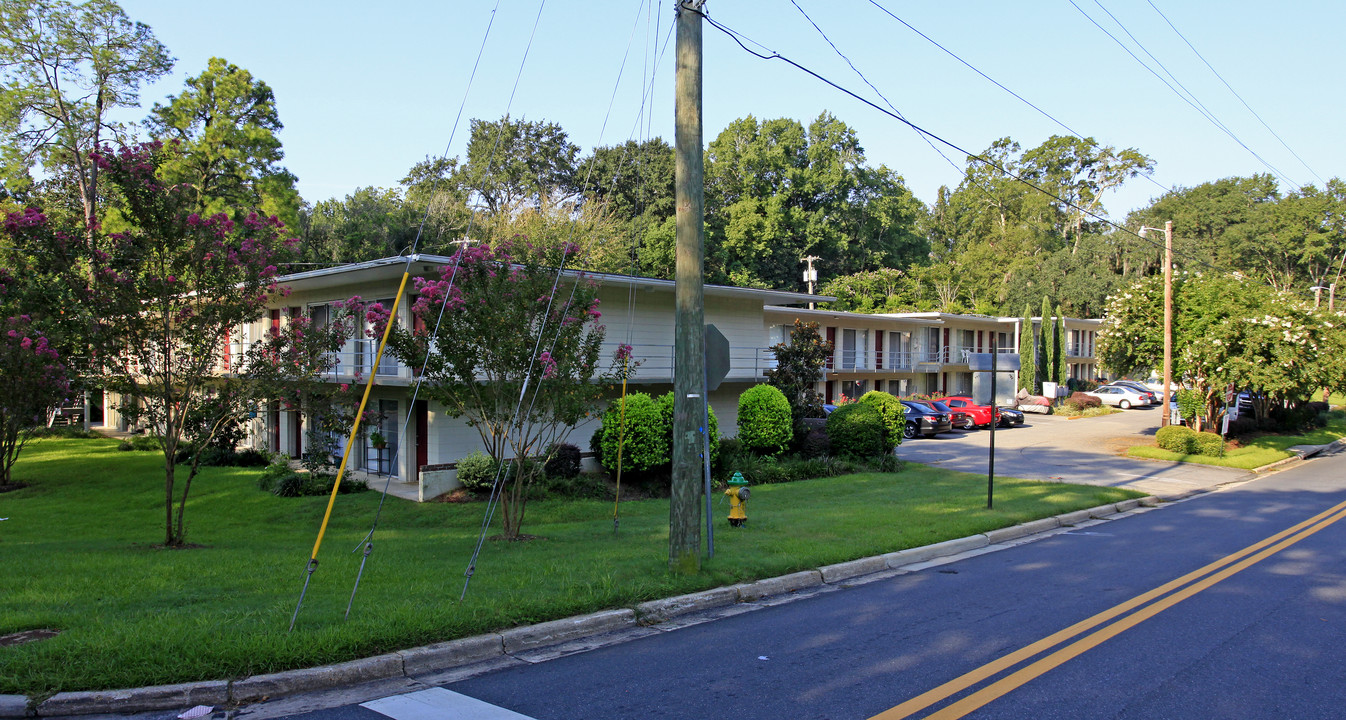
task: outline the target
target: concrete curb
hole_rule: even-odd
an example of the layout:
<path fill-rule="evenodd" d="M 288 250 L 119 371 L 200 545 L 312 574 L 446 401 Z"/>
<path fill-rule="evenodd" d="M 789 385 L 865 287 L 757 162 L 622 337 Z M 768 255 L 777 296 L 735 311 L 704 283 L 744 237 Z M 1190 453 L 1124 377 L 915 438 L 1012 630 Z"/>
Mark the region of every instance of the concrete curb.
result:
<path fill-rule="evenodd" d="M 831 584 L 855 577 L 882 571 L 888 569 L 887 563 L 882 556 L 875 556 L 826 566 L 819 568 L 823 583 Z"/>
<path fill-rule="evenodd" d="M 28 712 L 28 697 L 20 695 L 0 695 L 0 718 L 14 718 L 27 716 Z"/>
<path fill-rule="evenodd" d="M 748 602 L 772 595 L 777 595 L 817 586 L 823 584 L 821 572 L 815 569 L 734 586 L 738 591 L 739 602 Z"/>
<path fill-rule="evenodd" d="M 230 697 L 228 683 L 221 681 L 209 681 L 120 690 L 60 692 L 36 706 L 36 713 L 41 716 L 52 716 L 82 714 L 107 714 L 188 708 L 198 705 L 218 705 L 226 703 Z"/>
<path fill-rule="evenodd" d="M 681 615 L 736 604 L 739 597 L 737 587 L 729 586 L 668 598 L 649 601 L 637 605 L 635 609 L 638 621 L 642 624 L 655 624 Z"/>
<path fill-rule="evenodd" d="M 300 693 L 332 689 L 371 681 L 430 674 L 520 652 L 531 651 L 589 637 L 663 622 L 681 615 L 759 600 L 950 556 L 1135 509 L 1160 505 L 1160 498 L 1150 496 L 1059 515 L 985 533 L 732 586 L 644 602 L 632 608 L 620 608 L 424 646 L 348 662 L 225 681 L 212 681 L 119 690 L 58 693 L 30 710 L 27 696 L 0 694 L 0 718 L 118 714 L 191 708 L 197 705 L 238 706 Z"/>
<path fill-rule="evenodd" d="M 397 652 L 402 658 L 404 674 L 410 677 L 499 657 L 505 654 L 502 635 L 492 633 L 414 648 Z"/>
<path fill-rule="evenodd" d="M 605 633 L 634 626 L 636 622 L 636 612 L 629 608 L 610 610 L 506 630 L 499 634 L 503 641 L 504 652 L 508 654 L 561 643 L 583 637 Z"/>
<path fill-rule="evenodd" d="M 343 663 L 255 676 L 231 682 L 229 686 L 229 701 L 233 704 L 247 704 L 271 698 L 389 678 L 403 675 L 402 655 L 392 653 Z"/>

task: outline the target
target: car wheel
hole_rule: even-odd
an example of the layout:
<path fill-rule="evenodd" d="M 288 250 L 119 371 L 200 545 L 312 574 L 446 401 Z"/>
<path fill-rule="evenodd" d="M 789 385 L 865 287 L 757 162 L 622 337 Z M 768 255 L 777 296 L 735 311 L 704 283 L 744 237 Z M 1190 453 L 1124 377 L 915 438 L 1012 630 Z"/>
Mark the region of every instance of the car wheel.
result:
<path fill-rule="evenodd" d="M 1124 399 L 1120 401 L 1119 406 L 1123 410 L 1131 408 L 1131 404 L 1129 400 Z"/>
<path fill-rule="evenodd" d="M 907 422 L 904 428 L 903 435 L 905 439 L 914 439 L 918 435 L 915 423 Z"/>
<path fill-rule="evenodd" d="M 964 422 L 963 429 L 968 430 L 974 430 L 977 426 L 974 419 L 969 415 Z"/>

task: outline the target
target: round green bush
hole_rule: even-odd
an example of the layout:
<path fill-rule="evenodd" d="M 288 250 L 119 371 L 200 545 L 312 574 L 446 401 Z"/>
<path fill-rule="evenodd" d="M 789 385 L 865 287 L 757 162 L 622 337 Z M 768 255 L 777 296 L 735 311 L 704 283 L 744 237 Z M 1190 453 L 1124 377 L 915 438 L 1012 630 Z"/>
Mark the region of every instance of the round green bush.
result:
<path fill-rule="evenodd" d="M 885 421 L 879 411 L 872 404 L 855 402 L 840 406 L 829 415 L 826 430 L 831 443 L 832 452 L 838 455 L 855 458 L 868 458 L 885 452 Z"/>
<path fill-rule="evenodd" d="M 1223 457 L 1224 453 L 1224 442 L 1222 437 L 1218 433 L 1205 432 L 1201 432 L 1194 435 L 1194 441 L 1197 454 L 1212 457 Z"/>
<path fill-rule="evenodd" d="M 665 427 L 669 450 L 669 461 L 671 464 L 672 440 L 674 417 L 674 393 L 670 391 L 657 399 L 662 421 Z M 720 449 L 718 423 L 713 407 L 708 406 L 710 451 L 712 464 L 719 459 Z"/>
<path fill-rule="evenodd" d="M 1160 448 L 1182 454 L 1193 454 L 1196 450 L 1196 433 L 1185 426 L 1171 425 L 1159 429 L 1156 433 L 1156 442 Z"/>
<path fill-rule="evenodd" d="M 906 408 L 897 398 L 889 393 L 881 391 L 870 391 L 859 397 L 859 402 L 872 406 L 879 412 L 884 428 L 884 441 L 886 448 L 890 450 L 901 443 L 905 426 L 905 416 Z"/>
<path fill-rule="evenodd" d="M 480 450 L 475 450 L 457 462 L 457 470 L 456 477 L 459 483 L 466 489 L 472 491 L 481 491 L 488 490 L 492 487 L 497 471 L 497 465 L 494 459 L 488 454 Z"/>
<path fill-rule="evenodd" d="M 624 399 L 613 400 L 603 417 L 602 460 L 603 467 L 610 472 L 616 472 L 620 448 L 622 471 L 639 472 L 650 470 L 670 463 L 671 456 L 670 433 L 666 433 L 658 402 L 645 393 L 628 393 Z M 623 404 L 625 408 L 624 419 L 622 412 Z"/>
<path fill-rule="evenodd" d="M 738 436 L 743 445 L 753 451 L 768 455 L 776 455 L 785 449 L 793 435 L 793 421 L 789 401 L 777 387 L 763 384 L 752 387 L 740 395 L 738 409 Z"/>

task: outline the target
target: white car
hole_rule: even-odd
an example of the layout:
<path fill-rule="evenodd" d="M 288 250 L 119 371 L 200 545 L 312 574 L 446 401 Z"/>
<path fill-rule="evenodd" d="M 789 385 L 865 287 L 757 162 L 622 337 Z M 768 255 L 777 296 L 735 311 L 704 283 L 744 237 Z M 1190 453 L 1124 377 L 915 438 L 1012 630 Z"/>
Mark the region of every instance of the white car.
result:
<path fill-rule="evenodd" d="M 1119 386 L 1104 386 L 1084 393 L 1099 398 L 1102 403 L 1124 409 L 1128 409 L 1134 406 L 1148 406 L 1150 402 L 1148 397 L 1133 389 Z"/>

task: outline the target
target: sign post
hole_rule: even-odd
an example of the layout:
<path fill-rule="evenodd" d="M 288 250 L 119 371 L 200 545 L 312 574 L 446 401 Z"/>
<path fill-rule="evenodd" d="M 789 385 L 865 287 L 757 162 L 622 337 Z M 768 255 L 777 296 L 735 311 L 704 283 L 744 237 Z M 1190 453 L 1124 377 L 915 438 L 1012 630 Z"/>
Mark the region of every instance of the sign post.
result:
<path fill-rule="evenodd" d="M 995 448 L 995 430 L 998 423 L 996 416 L 997 407 L 996 388 L 996 381 L 999 372 L 1017 372 L 1020 368 L 1020 356 L 1016 354 L 1004 354 L 1003 363 L 998 362 L 999 355 L 998 347 L 993 347 L 991 353 L 969 353 L 969 369 L 974 372 L 989 372 L 991 376 L 991 413 L 988 468 L 987 509 L 993 508 L 993 487 Z"/>

